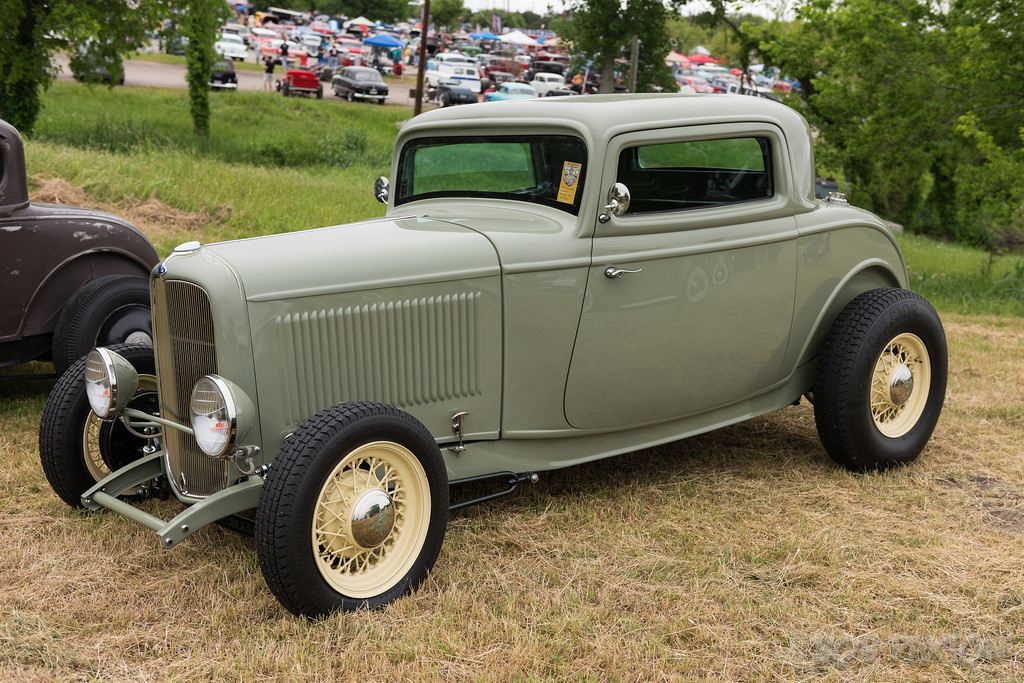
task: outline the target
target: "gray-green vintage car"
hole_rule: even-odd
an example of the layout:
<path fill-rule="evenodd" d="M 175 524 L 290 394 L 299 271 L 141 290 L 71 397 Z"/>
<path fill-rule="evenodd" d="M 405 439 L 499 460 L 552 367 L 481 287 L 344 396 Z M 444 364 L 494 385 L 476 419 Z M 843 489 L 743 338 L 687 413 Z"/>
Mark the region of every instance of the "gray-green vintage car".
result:
<path fill-rule="evenodd" d="M 907 272 L 894 237 L 881 220 L 838 197 L 816 201 L 811 141 L 807 122 L 785 105 L 744 96 L 661 95 L 560 98 L 438 110 L 414 118 L 399 132 L 389 181 L 380 178 L 375 189 L 388 208 L 384 219 L 224 243 L 182 245 L 151 274 L 155 349 L 124 346 L 96 349 L 68 370 L 52 392 L 41 423 L 40 452 L 46 475 L 59 496 L 74 507 L 107 508 L 152 528 L 168 549 L 209 523 L 253 523 L 258 558 L 269 587 L 288 609 L 304 616 L 385 604 L 421 583 L 441 550 L 454 484 L 492 479 L 496 490 L 461 505 L 505 493 L 542 472 L 668 442 L 787 407 L 805 396 L 812 401 L 822 443 L 833 460 L 859 470 L 913 461 L 930 437 L 944 402 L 948 357 L 942 323 L 929 303 L 907 290 Z M 136 508 L 131 500 L 144 495 L 174 496 L 187 507 L 166 522 Z"/>

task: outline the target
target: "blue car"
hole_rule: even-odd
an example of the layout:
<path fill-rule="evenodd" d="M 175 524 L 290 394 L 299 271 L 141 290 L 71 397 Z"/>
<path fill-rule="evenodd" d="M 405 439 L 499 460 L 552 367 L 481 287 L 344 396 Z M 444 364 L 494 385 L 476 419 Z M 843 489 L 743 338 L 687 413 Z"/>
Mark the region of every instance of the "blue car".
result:
<path fill-rule="evenodd" d="M 493 90 L 484 94 L 484 101 L 500 101 L 511 100 L 530 99 L 539 97 L 538 93 L 535 88 L 526 83 L 512 82 L 506 82 L 501 84 Z"/>

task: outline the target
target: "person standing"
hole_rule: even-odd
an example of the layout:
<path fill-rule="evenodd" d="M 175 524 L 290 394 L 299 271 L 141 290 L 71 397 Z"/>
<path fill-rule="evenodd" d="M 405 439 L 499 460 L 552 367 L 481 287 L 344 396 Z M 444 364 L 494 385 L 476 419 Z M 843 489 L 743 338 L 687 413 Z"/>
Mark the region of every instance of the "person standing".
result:
<path fill-rule="evenodd" d="M 280 55 L 282 66 L 283 71 L 287 72 L 288 68 L 288 46 L 287 41 L 283 40 L 280 46 Z"/>
<path fill-rule="evenodd" d="M 264 58 L 264 66 L 263 89 L 267 91 L 271 90 L 271 83 L 275 65 L 275 61 L 272 55 L 266 55 Z"/>

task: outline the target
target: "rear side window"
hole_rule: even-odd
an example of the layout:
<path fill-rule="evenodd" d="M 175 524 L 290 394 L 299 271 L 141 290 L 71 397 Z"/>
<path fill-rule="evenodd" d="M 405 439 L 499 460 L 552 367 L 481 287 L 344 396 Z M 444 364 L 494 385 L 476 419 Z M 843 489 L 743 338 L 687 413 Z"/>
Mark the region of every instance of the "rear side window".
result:
<path fill-rule="evenodd" d="M 687 210 L 768 199 L 775 195 L 772 168 L 772 146 L 768 138 L 757 137 L 719 139 L 677 142 L 633 147 L 623 150 L 619 158 L 617 181 L 626 185 L 632 195 L 627 214 Z"/>

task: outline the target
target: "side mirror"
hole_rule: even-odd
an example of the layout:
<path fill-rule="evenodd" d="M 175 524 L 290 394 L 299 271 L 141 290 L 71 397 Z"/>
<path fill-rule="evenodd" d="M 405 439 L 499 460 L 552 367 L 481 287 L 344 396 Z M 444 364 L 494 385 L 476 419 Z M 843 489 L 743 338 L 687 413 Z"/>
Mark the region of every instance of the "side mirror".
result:
<path fill-rule="evenodd" d="M 608 195 L 608 203 L 604 208 L 604 212 L 598 216 L 599 222 L 604 223 L 608 222 L 612 216 L 622 216 L 627 210 L 630 203 L 630 194 L 628 189 L 624 184 L 616 182 L 609 190 Z"/>
<path fill-rule="evenodd" d="M 389 181 L 386 177 L 382 176 L 376 179 L 374 187 L 374 193 L 377 200 L 382 203 L 387 204 L 389 197 Z"/>

